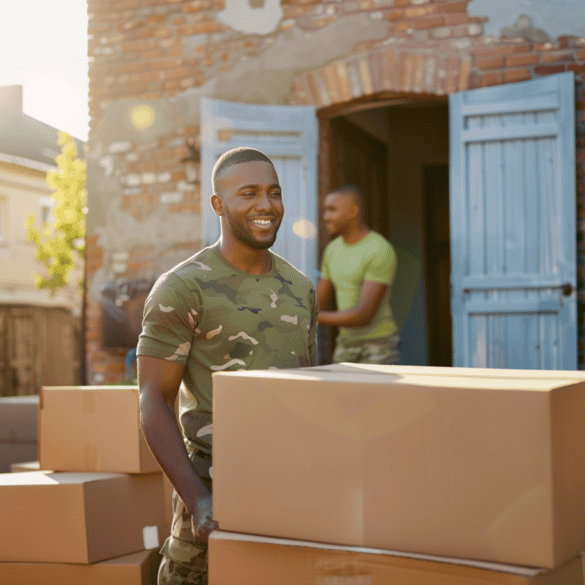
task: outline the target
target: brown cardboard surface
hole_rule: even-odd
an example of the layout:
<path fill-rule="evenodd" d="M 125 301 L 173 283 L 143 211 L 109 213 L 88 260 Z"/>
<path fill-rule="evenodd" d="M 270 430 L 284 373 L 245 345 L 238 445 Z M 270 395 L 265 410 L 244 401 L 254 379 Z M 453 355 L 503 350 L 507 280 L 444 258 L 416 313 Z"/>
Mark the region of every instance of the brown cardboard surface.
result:
<path fill-rule="evenodd" d="M 22 396 L 0 397 L 0 442 L 36 442 L 37 438 L 37 418 L 39 403 L 39 397 L 36 395 Z"/>
<path fill-rule="evenodd" d="M 0 473 L 5 473 L 9 472 L 12 464 L 21 461 L 35 459 L 37 458 L 37 445 L 36 441 L 32 442 L 0 442 Z"/>
<path fill-rule="evenodd" d="M 164 514 L 162 473 L 133 475 L 104 473 L 48 473 L 38 472 L 0 474 L 1 521 L 0 526 L 0 561 L 71 563 L 92 563 L 114 557 L 161 546 L 166 527 Z"/>
<path fill-rule="evenodd" d="M 161 470 L 147 444 L 140 427 L 139 418 L 139 397 L 138 388 L 134 386 L 88 386 L 84 387 L 42 387 L 39 420 L 39 461 L 43 468 L 64 471 L 96 471 L 130 473 L 148 473 Z"/>
<path fill-rule="evenodd" d="M 321 545 L 314 543 L 237 534 L 218 531 L 211 534 L 209 542 L 209 585 L 366 585 L 488 585 L 492 584 L 527 585 L 581 585 L 585 583 L 582 557 L 577 556 L 554 570 L 547 571 L 531 568 L 420 555 L 407 556 L 402 553 L 352 547 Z"/>
<path fill-rule="evenodd" d="M 0 562 L 0 582 L 4 585 L 156 585 L 158 569 L 161 557 L 157 550 L 143 551 L 101 562 L 87 565 L 58 563 Z"/>
<path fill-rule="evenodd" d="M 331 368 L 307 368 L 300 370 L 226 372 L 214 374 L 214 516 L 223 530 L 313 541 L 362 546 L 541 567 L 554 568 L 585 549 L 585 433 L 581 432 L 585 415 L 585 381 L 581 378 L 519 378 L 336 371 Z"/>

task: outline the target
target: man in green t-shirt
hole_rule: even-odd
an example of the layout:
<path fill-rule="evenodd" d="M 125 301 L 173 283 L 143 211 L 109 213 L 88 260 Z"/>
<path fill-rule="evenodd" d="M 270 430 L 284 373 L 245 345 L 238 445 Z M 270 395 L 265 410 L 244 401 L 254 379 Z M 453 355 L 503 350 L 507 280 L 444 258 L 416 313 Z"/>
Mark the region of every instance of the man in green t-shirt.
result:
<path fill-rule="evenodd" d="M 212 464 L 212 373 L 225 370 L 287 368 L 316 365 L 317 297 L 311 281 L 283 258 L 269 250 L 275 240 L 284 212 L 281 190 L 275 168 L 266 155 L 252 148 L 237 148 L 226 153 L 217 161 L 212 174 L 213 193 L 210 202 L 221 221 L 221 238 L 161 276 L 155 284 L 145 304 L 143 327 L 137 348 L 142 428 L 153 453 L 174 486 L 172 532 L 162 548 L 163 559 L 158 574 L 159 585 L 207 583 L 207 542 L 209 533 L 219 526 L 213 519 L 211 494 Z M 174 409 L 177 394 L 179 398 L 177 422 Z"/>
<path fill-rule="evenodd" d="M 393 247 L 384 237 L 367 228 L 363 216 L 363 200 L 360 190 L 354 185 L 346 185 L 328 194 L 324 202 L 324 223 L 329 233 L 337 237 L 326 246 L 321 265 L 321 276 L 317 288 L 317 294 L 320 307 L 326 309 L 334 293 L 337 303 L 337 311 L 321 311 L 318 318 L 319 325 L 340 327 L 332 360 L 337 363 L 352 362 L 391 364 L 399 362 L 400 337 L 390 304 L 390 292 L 397 265 L 396 254 Z"/>

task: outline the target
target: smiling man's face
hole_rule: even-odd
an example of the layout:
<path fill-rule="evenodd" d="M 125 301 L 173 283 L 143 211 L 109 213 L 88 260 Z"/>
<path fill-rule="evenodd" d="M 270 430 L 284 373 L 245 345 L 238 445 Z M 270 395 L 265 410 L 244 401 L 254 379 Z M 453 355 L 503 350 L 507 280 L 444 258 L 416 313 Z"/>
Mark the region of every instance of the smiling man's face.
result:
<path fill-rule="evenodd" d="M 224 226 L 233 236 L 249 247 L 256 249 L 267 249 L 273 245 L 284 213 L 281 190 L 276 172 L 272 164 L 262 161 L 253 161 L 234 165 L 223 171 L 217 181 L 218 193 L 222 199 L 225 221 Z"/>

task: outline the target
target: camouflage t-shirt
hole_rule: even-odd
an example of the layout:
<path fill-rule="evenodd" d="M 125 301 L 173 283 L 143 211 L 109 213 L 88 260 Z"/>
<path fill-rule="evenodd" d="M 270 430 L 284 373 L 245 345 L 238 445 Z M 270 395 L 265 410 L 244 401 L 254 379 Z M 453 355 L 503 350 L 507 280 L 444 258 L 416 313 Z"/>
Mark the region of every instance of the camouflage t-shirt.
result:
<path fill-rule="evenodd" d="M 155 284 L 145 303 L 143 326 L 136 353 L 186 364 L 179 395 L 179 422 L 188 447 L 212 453 L 212 374 L 219 371 L 291 368 L 316 365 L 316 339 L 318 304 L 314 288 L 310 280 L 282 257 L 270 251 L 271 271 L 261 275 L 253 275 L 237 268 L 223 258 L 217 243 L 199 252 L 160 277 Z"/>

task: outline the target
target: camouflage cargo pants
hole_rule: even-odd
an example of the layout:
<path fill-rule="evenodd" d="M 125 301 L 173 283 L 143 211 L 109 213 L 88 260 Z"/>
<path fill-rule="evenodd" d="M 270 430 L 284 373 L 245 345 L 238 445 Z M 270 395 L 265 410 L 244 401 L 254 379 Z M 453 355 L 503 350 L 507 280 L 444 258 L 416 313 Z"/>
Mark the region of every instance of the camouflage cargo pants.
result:
<path fill-rule="evenodd" d="M 193 535 L 191 525 L 191 517 L 179 495 L 174 489 L 172 498 L 173 510 L 173 518 L 171 536 L 161 550 L 163 556 L 158 574 L 158 585 L 208 585 L 208 558 L 207 543 L 196 542 Z M 198 457 L 195 452 L 191 452 L 188 456 L 205 484 L 212 492 L 212 483 L 208 471 L 211 464 L 210 459 L 204 460 Z"/>
<path fill-rule="evenodd" d="M 358 363 L 383 364 L 398 364 L 400 359 L 400 352 L 399 348 L 401 342 L 399 334 L 396 334 L 387 339 L 379 340 L 357 344 L 344 344 L 343 340 L 337 339 L 336 345 L 333 357 L 333 363 L 349 362 Z"/>
<path fill-rule="evenodd" d="M 207 566 L 205 569 L 184 565 L 172 560 L 164 555 L 161 564 L 159 568 L 157 585 L 207 585 L 208 581 Z M 205 551 L 205 565 L 207 560 L 207 551 Z"/>

